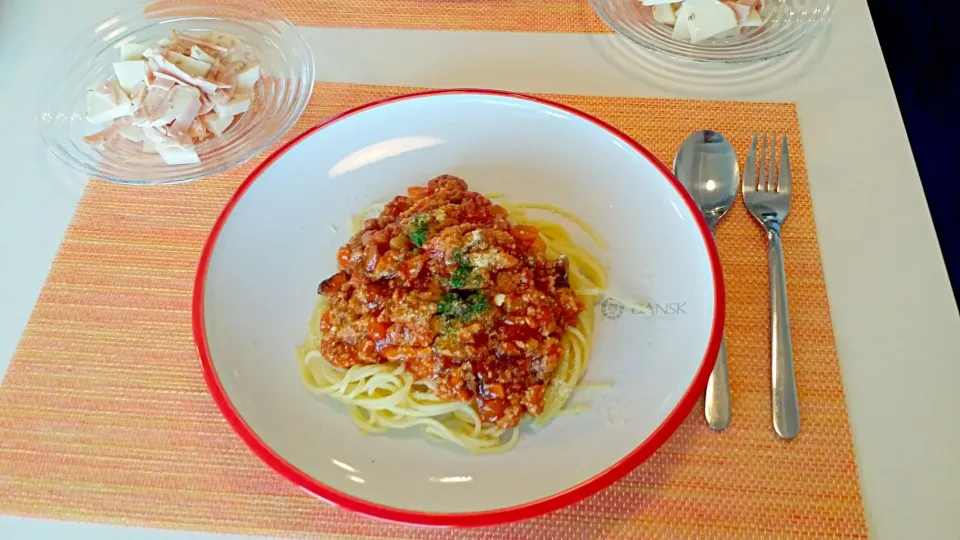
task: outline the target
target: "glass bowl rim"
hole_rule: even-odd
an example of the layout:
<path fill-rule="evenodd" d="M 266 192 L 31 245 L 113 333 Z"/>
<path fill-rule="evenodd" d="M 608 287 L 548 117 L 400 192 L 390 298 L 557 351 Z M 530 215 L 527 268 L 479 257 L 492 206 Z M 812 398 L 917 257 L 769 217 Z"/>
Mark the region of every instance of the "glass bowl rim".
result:
<path fill-rule="evenodd" d="M 835 8 L 835 0 L 819 0 L 825 5 L 824 14 L 804 31 L 785 46 L 775 49 L 770 52 L 747 56 L 740 58 L 733 57 L 727 58 L 713 58 L 694 55 L 697 48 L 702 52 L 707 52 L 711 49 L 702 45 L 673 40 L 668 43 L 685 45 L 695 51 L 678 51 L 662 47 L 655 43 L 638 38 L 629 31 L 624 29 L 622 24 L 603 6 L 609 2 L 624 3 L 635 3 L 640 4 L 641 0 L 589 0 L 592 10 L 616 35 L 648 51 L 670 58 L 701 64 L 743 64 L 766 61 L 796 52 L 823 31 L 831 19 Z M 684 0 L 674 0 L 679 3 Z M 778 2 L 784 0 L 772 0 Z"/>

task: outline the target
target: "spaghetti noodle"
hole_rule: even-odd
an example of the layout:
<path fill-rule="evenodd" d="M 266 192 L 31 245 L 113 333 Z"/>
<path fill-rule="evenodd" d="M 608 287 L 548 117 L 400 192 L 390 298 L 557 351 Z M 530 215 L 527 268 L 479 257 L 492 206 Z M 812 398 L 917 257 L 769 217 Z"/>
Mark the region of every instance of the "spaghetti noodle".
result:
<path fill-rule="evenodd" d="M 441 176 L 382 207 L 375 205 L 380 217 L 362 221 L 369 208 L 353 221 L 354 237 L 337 255 L 342 271 L 322 283 L 318 303 L 309 325 L 309 333 L 297 356 L 304 384 L 312 391 L 348 405 L 353 422 L 364 432 L 375 433 L 418 426 L 428 438 L 453 443 L 476 453 L 505 451 L 517 444 L 520 418 L 532 418 L 532 427 L 541 428 L 561 412 L 579 412 L 580 408 L 564 409 L 583 376 L 590 356 L 594 322 L 595 299 L 607 286 L 607 271 L 594 255 L 576 243 L 563 225 L 528 217 L 528 210 L 544 210 L 574 222 L 603 247 L 603 239 L 580 218 L 560 208 L 543 204 L 494 204 L 490 199 L 466 190 L 466 183 L 455 177 Z"/>

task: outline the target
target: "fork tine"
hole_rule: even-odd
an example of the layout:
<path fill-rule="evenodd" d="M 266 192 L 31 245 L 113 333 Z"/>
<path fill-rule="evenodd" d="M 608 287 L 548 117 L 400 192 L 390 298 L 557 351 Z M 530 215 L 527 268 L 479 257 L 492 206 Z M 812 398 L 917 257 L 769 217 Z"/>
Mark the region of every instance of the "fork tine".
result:
<path fill-rule="evenodd" d="M 751 145 L 748 153 L 744 169 L 742 188 L 743 193 L 752 192 L 756 191 L 757 185 L 756 159 L 757 143 L 757 135 L 754 134 L 751 141 Z"/>
<path fill-rule="evenodd" d="M 781 154 L 777 188 L 778 192 L 789 194 L 791 189 L 791 175 L 789 154 L 788 149 L 787 138 L 785 135 L 782 139 Z"/>
<path fill-rule="evenodd" d="M 759 174 L 758 191 L 764 191 L 768 190 L 767 181 L 768 174 L 767 153 L 767 137 L 765 133 L 762 136 L 761 154 L 759 161 Z"/>
<path fill-rule="evenodd" d="M 776 134 L 771 135 L 770 152 L 770 156 L 769 165 L 767 171 L 767 185 L 769 191 L 776 191 L 777 182 L 776 173 L 776 146 L 777 138 Z"/>

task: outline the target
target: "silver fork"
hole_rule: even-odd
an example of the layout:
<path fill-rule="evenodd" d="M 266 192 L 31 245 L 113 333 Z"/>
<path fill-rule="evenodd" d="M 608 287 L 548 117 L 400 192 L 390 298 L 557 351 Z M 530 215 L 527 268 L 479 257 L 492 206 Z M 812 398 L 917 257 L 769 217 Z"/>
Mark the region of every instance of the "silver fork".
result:
<path fill-rule="evenodd" d="M 750 213 L 759 221 L 766 231 L 768 243 L 772 369 L 772 408 L 774 429 L 782 439 L 792 439 L 798 435 L 800 427 L 799 407 L 795 378 L 781 232 L 781 227 L 789 211 L 791 192 L 791 175 L 786 135 L 782 139 L 779 173 L 775 172 L 777 135 L 771 136 L 769 161 L 767 157 L 768 136 L 763 133 L 759 162 L 757 158 L 758 135 L 754 134 L 745 167 L 742 188 L 744 201 Z"/>

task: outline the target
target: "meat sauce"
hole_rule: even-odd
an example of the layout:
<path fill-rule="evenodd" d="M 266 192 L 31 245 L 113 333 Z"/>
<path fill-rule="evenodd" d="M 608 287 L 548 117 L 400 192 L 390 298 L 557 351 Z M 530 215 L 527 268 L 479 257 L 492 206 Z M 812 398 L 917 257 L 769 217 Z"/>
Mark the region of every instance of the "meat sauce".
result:
<path fill-rule="evenodd" d="M 558 366 L 562 354 L 561 337 L 566 327 L 574 325 L 583 307 L 568 284 L 566 258 L 550 259 L 535 227 L 510 224 L 506 209 L 469 190 L 465 181 L 447 174 L 430 180 L 426 187 L 414 186 L 387 204 L 377 219 L 371 219 L 336 253 L 340 271 L 321 283 L 318 292 L 329 299 L 329 308 L 320 319 L 321 352 L 330 364 L 345 369 L 358 364 L 401 362 L 417 380 L 433 382 L 439 398 L 472 403 L 484 421 L 506 428 L 516 427 L 525 413 L 537 416 L 543 412 L 545 391 Z"/>

